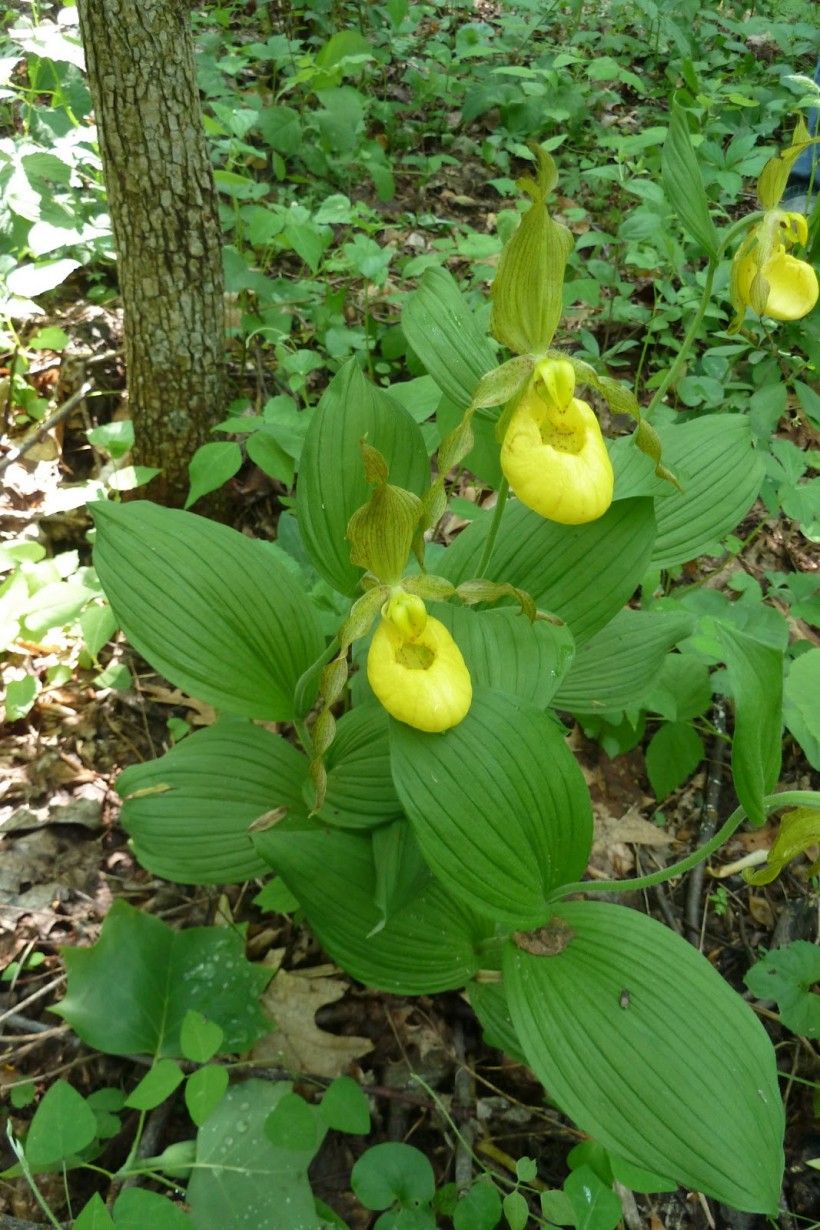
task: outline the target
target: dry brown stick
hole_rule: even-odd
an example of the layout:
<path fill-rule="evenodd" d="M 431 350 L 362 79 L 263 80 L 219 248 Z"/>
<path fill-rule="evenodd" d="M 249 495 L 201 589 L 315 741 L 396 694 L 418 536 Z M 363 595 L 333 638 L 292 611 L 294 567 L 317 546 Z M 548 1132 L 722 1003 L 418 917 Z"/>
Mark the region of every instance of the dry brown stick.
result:
<path fill-rule="evenodd" d="M 86 397 L 93 387 L 93 382 L 85 380 L 75 392 L 28 436 L 23 440 L 21 444 L 0 461 L 0 474 L 4 473 L 7 468 L 22 457 L 37 443 L 44 438 L 51 429 L 68 416 L 75 407 Z"/>
<path fill-rule="evenodd" d="M 701 823 L 696 843 L 701 846 L 713 836 L 717 828 L 719 803 L 722 784 L 722 774 L 726 745 L 725 737 L 726 725 L 725 705 L 722 699 L 717 699 L 714 709 L 714 724 L 716 732 L 709 763 L 704 802 L 701 817 Z M 705 872 L 705 862 L 701 862 L 690 872 L 685 911 L 685 928 L 687 937 L 694 946 L 700 946 L 701 922 L 701 903 Z"/>
<path fill-rule="evenodd" d="M 468 1069 L 464 1064 L 465 1054 L 463 1024 L 456 1019 L 453 1029 L 454 1045 L 457 1061 L 454 1084 L 453 1112 L 459 1129 L 457 1136 L 454 1169 L 454 1178 L 459 1194 L 465 1193 L 471 1185 L 473 1176 L 472 1165 L 474 1134 L 475 1084 Z"/>

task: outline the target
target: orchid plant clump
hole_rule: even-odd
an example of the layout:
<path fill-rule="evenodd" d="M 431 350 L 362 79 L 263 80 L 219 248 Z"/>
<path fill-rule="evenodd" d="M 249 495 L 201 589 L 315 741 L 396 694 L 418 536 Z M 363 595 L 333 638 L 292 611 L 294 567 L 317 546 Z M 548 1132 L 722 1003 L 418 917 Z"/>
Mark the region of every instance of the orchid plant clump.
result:
<path fill-rule="evenodd" d="M 548 212 L 557 174 L 549 155 L 536 148 L 536 174 L 521 183 L 531 202 L 500 260 L 492 294 L 491 340 L 484 334 L 448 272 L 429 269 L 403 313 L 403 332 L 440 391 L 442 415 L 450 417 L 433 470 L 408 387 L 400 400 L 367 380 L 354 360 L 338 371 L 311 417 L 296 490 L 299 564 L 280 549 L 186 513 L 138 503 L 95 505 L 96 567 L 112 607 L 134 648 L 174 683 L 218 708 L 217 725 L 187 738 L 155 763 L 122 774 L 123 819 L 138 857 L 153 873 L 184 883 L 225 883 L 276 873 L 335 962 L 365 984 L 408 996 L 464 987 L 489 1041 L 530 1065 L 556 1105 L 605 1150 L 620 1181 L 654 1192 L 681 1183 L 743 1210 L 776 1214 L 782 1173 L 783 1114 L 772 1045 L 752 1010 L 693 947 L 649 916 L 596 898 L 598 893 L 642 888 L 679 875 L 719 847 L 744 819 L 759 826 L 782 808 L 815 809 L 820 799 L 803 791 L 774 794 L 780 763 L 783 652 L 717 620 L 710 628 L 713 666 L 720 666 L 734 705 L 732 770 L 739 806 L 708 844 L 677 864 L 629 881 L 583 881 L 592 843 L 592 803 L 558 715 L 582 716 L 639 703 L 656 677 L 689 664 L 693 617 L 684 611 L 628 605 L 648 573 L 686 563 L 738 524 L 756 498 L 763 472 L 743 416 L 703 415 L 695 423 L 652 425 L 652 413 L 683 369 L 725 254 L 739 238 L 730 285 L 734 307 L 794 320 L 817 299 L 816 275 L 793 251 L 805 238 L 805 221 L 778 209 L 789 151 L 761 176 L 764 211 L 719 232 L 710 214 L 684 117 L 675 112 L 664 151 L 664 191 L 708 259 L 702 301 L 677 358 L 645 413 L 627 387 L 554 345 L 571 236 Z M 498 494 L 446 547 L 438 540 L 454 479 L 463 469 Z M 632 434 L 609 440 L 581 390 L 637 424 Z M 341 624 L 311 596 L 323 589 L 348 611 Z"/>

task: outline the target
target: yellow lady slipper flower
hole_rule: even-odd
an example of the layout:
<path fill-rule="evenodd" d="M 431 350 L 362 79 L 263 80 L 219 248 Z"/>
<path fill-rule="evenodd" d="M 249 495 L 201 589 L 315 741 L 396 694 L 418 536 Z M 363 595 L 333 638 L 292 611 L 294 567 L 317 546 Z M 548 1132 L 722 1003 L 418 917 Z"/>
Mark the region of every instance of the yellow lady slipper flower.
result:
<path fill-rule="evenodd" d="M 441 622 L 429 616 L 419 596 L 397 591 L 383 607 L 381 621 L 373 637 L 367 660 L 367 676 L 374 694 L 391 716 L 416 728 L 428 732 L 443 732 L 455 726 L 467 715 L 472 699 L 471 679 L 463 658 L 449 631 Z"/>
<path fill-rule="evenodd" d="M 762 220 L 750 230 L 733 259 L 730 283 L 730 297 L 737 314 L 731 328 L 736 331 L 748 306 L 759 315 L 782 321 L 798 320 L 807 315 L 817 303 L 819 290 L 816 272 L 810 264 L 791 255 L 787 249 L 796 243 L 805 244 L 807 239 L 807 221 L 801 214 L 772 209 L 767 211 Z"/>
<path fill-rule="evenodd" d="M 588 403 L 574 397 L 575 374 L 571 364 L 564 359 L 546 359 L 537 365 L 532 379 L 510 419 L 501 450 L 501 467 L 513 490 L 521 502 L 545 518 L 565 524 L 580 524 L 596 520 L 609 508 L 613 498 L 614 478 L 612 467 L 597 418 Z"/>

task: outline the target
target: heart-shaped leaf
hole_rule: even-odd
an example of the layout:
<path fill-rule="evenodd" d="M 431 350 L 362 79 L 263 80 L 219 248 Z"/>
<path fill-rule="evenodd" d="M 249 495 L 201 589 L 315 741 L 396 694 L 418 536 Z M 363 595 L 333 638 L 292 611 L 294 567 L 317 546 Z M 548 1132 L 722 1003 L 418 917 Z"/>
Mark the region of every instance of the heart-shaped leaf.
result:
<path fill-rule="evenodd" d="M 67 973 L 67 993 L 53 1010 L 65 1019 L 88 1046 L 113 1055 L 141 1054 L 182 1057 L 180 1030 L 188 1009 L 195 1009 L 223 1028 L 225 1053 L 245 1050 L 270 1027 L 256 1003 L 272 972 L 246 962 L 242 933 L 229 927 L 197 927 L 177 932 L 159 919 L 116 900 L 104 922 L 98 942 L 89 948 L 65 948 L 61 950 Z"/>

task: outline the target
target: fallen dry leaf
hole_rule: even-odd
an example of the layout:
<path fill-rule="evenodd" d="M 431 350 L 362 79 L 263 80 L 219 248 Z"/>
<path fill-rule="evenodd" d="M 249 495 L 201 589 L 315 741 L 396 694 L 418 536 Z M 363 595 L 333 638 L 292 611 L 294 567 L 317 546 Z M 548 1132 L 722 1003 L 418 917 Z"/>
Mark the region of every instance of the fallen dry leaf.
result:
<path fill-rule="evenodd" d="M 266 1060 L 293 1073 L 308 1073 L 332 1079 L 347 1072 L 350 1064 L 373 1049 L 371 1041 L 362 1037 L 334 1035 L 321 1029 L 315 1024 L 315 1015 L 319 1008 L 340 999 L 348 991 L 348 983 L 311 970 L 292 973 L 279 968 L 285 949 L 277 949 L 268 953 L 264 963 L 278 970 L 261 999 L 263 1009 L 273 1020 L 276 1028 L 253 1048 L 251 1055 L 254 1060 Z"/>

